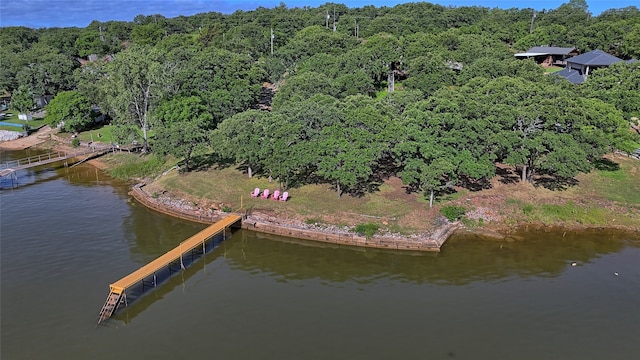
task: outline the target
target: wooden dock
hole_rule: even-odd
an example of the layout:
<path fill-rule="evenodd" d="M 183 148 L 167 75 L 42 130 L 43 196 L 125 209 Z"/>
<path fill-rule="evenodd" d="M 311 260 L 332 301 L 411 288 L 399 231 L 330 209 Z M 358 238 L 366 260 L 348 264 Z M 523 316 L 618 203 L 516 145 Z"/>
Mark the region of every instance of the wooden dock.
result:
<path fill-rule="evenodd" d="M 11 160 L 0 164 L 0 177 L 9 176 L 13 175 L 16 171 L 44 165 L 67 160 L 83 156 L 86 158 L 80 161 L 80 163 L 90 158 L 94 157 L 113 151 L 113 147 L 107 145 L 106 147 L 94 148 L 76 152 L 70 153 L 60 151 L 37 155 L 26 158 L 15 160 Z"/>
<path fill-rule="evenodd" d="M 184 269 L 182 258 L 184 254 L 198 247 L 202 246 L 204 252 L 205 242 L 242 220 L 241 216 L 230 214 L 224 218 L 184 241 L 175 248 L 128 275 L 109 285 L 110 292 L 104 305 L 99 314 L 98 324 L 112 316 L 122 302 L 126 302 L 126 290 L 144 281 L 144 279 L 154 276 L 159 271 L 179 260 L 182 268 Z M 156 283 L 154 278 L 153 284 Z"/>

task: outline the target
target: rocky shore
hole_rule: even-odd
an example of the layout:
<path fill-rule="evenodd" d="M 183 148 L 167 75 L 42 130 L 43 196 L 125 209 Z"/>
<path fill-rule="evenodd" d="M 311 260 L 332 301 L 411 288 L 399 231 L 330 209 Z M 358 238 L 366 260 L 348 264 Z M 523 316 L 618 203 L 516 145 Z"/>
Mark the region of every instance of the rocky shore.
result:
<path fill-rule="evenodd" d="M 50 139 L 53 132 L 58 131 L 48 126 L 44 126 L 28 136 L 24 137 L 23 138 L 22 133 L 13 131 L 0 130 L 0 149 L 13 150 L 23 150 L 43 143 Z"/>
<path fill-rule="evenodd" d="M 0 142 L 16 140 L 22 136 L 22 133 L 20 132 L 4 130 L 0 130 Z"/>

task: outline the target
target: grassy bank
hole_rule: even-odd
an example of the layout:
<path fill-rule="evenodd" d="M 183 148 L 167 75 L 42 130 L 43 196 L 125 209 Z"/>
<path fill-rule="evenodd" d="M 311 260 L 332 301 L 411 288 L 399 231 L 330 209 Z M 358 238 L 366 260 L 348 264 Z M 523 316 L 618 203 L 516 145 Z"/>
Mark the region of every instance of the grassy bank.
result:
<path fill-rule="evenodd" d="M 203 209 L 218 209 L 229 208 L 235 211 L 252 211 L 288 221 L 354 227 L 364 224 L 376 224 L 383 231 L 405 234 L 431 231 L 443 223 L 442 208 L 446 206 L 456 206 L 464 209 L 463 222 L 470 227 L 501 228 L 528 223 L 569 226 L 623 226 L 640 230 L 640 161 L 620 156 L 610 156 L 605 166 L 588 174 L 581 174 L 573 181 L 550 190 L 548 184 L 536 186 L 518 183 L 505 183 L 498 177 L 494 180 L 492 188 L 476 192 L 460 189 L 455 193 L 439 199 L 431 210 L 421 194 L 407 193 L 399 178 L 388 178 L 377 191 L 358 198 L 346 195 L 340 196 L 327 184 L 308 185 L 288 190 L 291 196 L 287 202 L 253 198 L 249 195 L 255 188 L 275 190 L 278 183 L 258 177 L 251 178 L 234 166 L 182 173 L 176 170 L 161 174 L 176 163 L 175 159 L 161 159 L 151 155 L 144 157 L 137 155 L 119 154 L 108 157 L 111 174 L 118 177 L 155 179 L 147 186 L 147 191 L 169 197 L 185 199 Z"/>

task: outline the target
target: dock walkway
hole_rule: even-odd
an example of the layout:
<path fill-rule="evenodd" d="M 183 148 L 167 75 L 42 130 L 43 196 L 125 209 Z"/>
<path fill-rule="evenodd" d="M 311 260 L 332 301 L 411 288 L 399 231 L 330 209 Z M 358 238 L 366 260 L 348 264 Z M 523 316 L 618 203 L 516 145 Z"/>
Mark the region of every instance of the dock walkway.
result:
<path fill-rule="evenodd" d="M 109 146 L 104 147 L 88 149 L 84 151 L 69 153 L 61 151 L 52 152 L 45 154 L 41 154 L 22 159 L 10 160 L 0 164 L 0 177 L 8 176 L 19 170 L 35 167 L 66 160 L 82 156 L 86 156 L 85 160 L 88 158 L 101 155 L 108 152 L 113 151 L 113 147 Z"/>
<path fill-rule="evenodd" d="M 126 290 L 140 283 L 149 277 L 173 263 L 179 260 L 182 265 L 182 255 L 189 252 L 197 247 L 205 245 L 205 242 L 235 224 L 242 219 L 240 215 L 229 214 L 224 218 L 182 242 L 176 247 L 135 271 L 115 282 L 109 285 L 110 289 L 110 293 L 99 315 L 98 324 L 112 316 L 115 312 L 121 302 L 126 301 Z"/>

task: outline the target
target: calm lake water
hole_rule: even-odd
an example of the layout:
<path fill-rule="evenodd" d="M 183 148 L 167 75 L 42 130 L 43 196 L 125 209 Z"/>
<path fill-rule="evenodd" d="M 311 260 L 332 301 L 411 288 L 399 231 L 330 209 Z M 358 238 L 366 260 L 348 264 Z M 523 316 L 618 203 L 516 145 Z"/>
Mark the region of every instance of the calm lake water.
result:
<path fill-rule="evenodd" d="M 130 305 L 102 326 L 96 326 L 97 316 L 108 294 L 108 284 L 149 262 L 205 226 L 158 215 L 129 199 L 127 184 L 111 179 L 88 164 L 71 168 L 46 168 L 20 172 L 18 188 L 12 188 L 11 181 L 3 180 L 0 192 L 1 280 L 1 359 L 152 359 L 203 358 L 236 359 L 590 359 L 639 359 L 640 351 L 640 240 L 608 231 L 585 233 L 523 233 L 527 240 L 507 243 L 459 236 L 449 240 L 440 254 L 408 254 L 371 250 L 331 247 L 239 230 L 209 254 Z M 26 156 L 24 152 L 1 152 L 3 159 Z"/>

